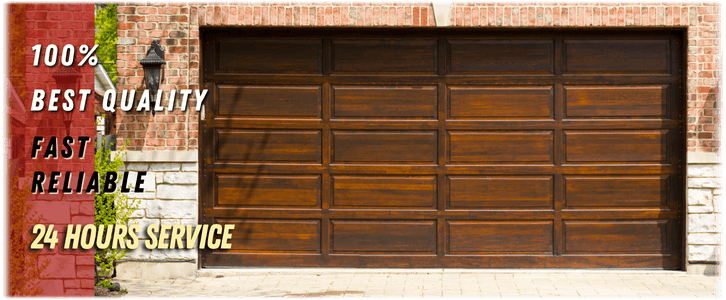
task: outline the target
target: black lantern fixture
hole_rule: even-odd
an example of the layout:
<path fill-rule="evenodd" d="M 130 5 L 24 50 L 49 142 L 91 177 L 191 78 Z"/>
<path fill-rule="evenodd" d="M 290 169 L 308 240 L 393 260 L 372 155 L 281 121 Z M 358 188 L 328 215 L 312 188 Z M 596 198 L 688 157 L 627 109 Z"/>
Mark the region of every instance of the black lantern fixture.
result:
<path fill-rule="evenodd" d="M 79 80 L 82 75 L 77 72 L 74 68 L 62 66 L 55 72 L 54 72 L 52 76 L 56 82 L 56 86 L 60 89 L 63 95 L 67 89 L 72 89 L 77 96 L 80 84 L 80 80 Z M 66 111 L 61 108 L 58 108 L 63 111 L 63 121 L 65 125 L 66 135 L 69 135 L 70 131 L 70 126 L 73 121 L 73 110 L 69 111 Z"/>
<path fill-rule="evenodd" d="M 159 88 L 161 83 L 164 80 L 163 67 L 166 63 L 164 59 L 164 51 L 161 47 L 158 40 L 152 40 L 151 46 L 147 52 L 147 56 L 140 61 L 144 71 L 144 78 L 142 84 L 145 82 L 147 87 L 150 91 L 150 99 L 152 115 L 155 115 L 154 107 L 156 103 L 155 97 Z"/>

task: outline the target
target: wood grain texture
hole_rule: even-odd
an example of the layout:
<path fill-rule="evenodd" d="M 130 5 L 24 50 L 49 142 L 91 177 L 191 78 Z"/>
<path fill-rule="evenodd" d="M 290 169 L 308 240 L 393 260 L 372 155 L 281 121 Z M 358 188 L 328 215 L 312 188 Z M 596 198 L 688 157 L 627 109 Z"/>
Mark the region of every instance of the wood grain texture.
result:
<path fill-rule="evenodd" d="M 282 175 L 220 174 L 216 178 L 218 195 L 217 204 L 221 206 L 252 207 L 319 207 L 321 198 L 321 176 Z"/>
<path fill-rule="evenodd" d="M 333 156 L 333 162 L 338 163 L 420 163 L 436 164 L 437 156 L 437 132 L 381 131 L 332 131 L 333 144 L 332 148 Z"/>
<path fill-rule="evenodd" d="M 553 74 L 554 40 L 449 40 L 450 52 L 450 74 Z"/>
<path fill-rule="evenodd" d="M 649 117 L 668 118 L 668 86 L 664 85 L 656 86 L 565 86 L 565 93 L 566 117 L 593 117 L 597 118 L 608 117 Z"/>
<path fill-rule="evenodd" d="M 333 195 L 332 204 L 334 208 L 374 208 L 385 209 L 408 208 L 421 208 L 436 209 L 437 196 L 436 176 L 430 176 L 357 176 L 350 176 L 338 175 L 332 177 Z"/>
<path fill-rule="evenodd" d="M 216 48 L 218 52 L 216 64 L 218 72 L 229 73 L 252 73 L 275 74 L 319 74 L 322 70 L 322 40 L 318 39 L 305 40 L 271 39 L 220 39 Z"/>
<path fill-rule="evenodd" d="M 619 253 L 642 254 L 667 254 L 671 248 L 669 237 L 669 220 L 605 221 L 564 221 L 565 253 Z"/>
<path fill-rule="evenodd" d="M 356 40 L 332 40 L 332 73 L 397 73 L 420 74 L 435 74 L 437 69 L 437 40 L 412 39 L 404 40 L 389 40 L 360 39 Z"/>
<path fill-rule="evenodd" d="M 448 176 L 449 190 L 448 207 L 454 209 L 466 209 L 489 208 L 512 209 L 531 207 L 551 207 L 553 198 L 553 178 L 546 176 L 529 176 L 507 177 L 501 176 Z"/>
<path fill-rule="evenodd" d="M 449 102 L 449 118 L 462 119 L 468 118 L 472 119 L 489 118 L 495 119 L 504 118 L 553 118 L 553 91 L 551 86 L 511 86 L 507 87 L 493 86 L 449 86 L 448 94 Z"/>
<path fill-rule="evenodd" d="M 321 131 L 285 131 L 235 130 L 222 129 L 218 131 L 217 156 L 219 160 L 247 161 L 252 162 L 267 161 L 290 162 L 309 162 L 320 163 L 321 159 Z"/>
<path fill-rule="evenodd" d="M 551 163 L 553 158 L 553 140 L 554 134 L 550 131 L 448 131 L 449 163 L 526 163 L 530 162 Z"/>
<path fill-rule="evenodd" d="M 234 224 L 235 228 L 231 231 L 232 237 L 229 242 L 234 246 L 232 250 L 226 250 L 226 252 L 252 252 L 275 253 L 320 253 L 320 222 L 316 220 L 278 220 L 270 219 L 266 220 L 256 219 L 221 219 L 218 224 Z"/>
<path fill-rule="evenodd" d="M 332 86 L 332 117 L 337 118 L 388 118 L 392 119 L 413 118 L 435 119 L 437 115 L 437 90 L 435 86 Z"/>
<path fill-rule="evenodd" d="M 294 117 L 321 118 L 321 103 L 322 91 L 320 86 L 278 86 L 274 85 L 262 86 L 252 86 L 218 85 L 218 115 L 223 116 L 235 116 L 265 118 L 289 118 Z"/>
<path fill-rule="evenodd" d="M 668 206 L 668 198 L 671 193 L 670 180 L 669 176 L 565 176 L 565 205 L 569 208 L 627 207 L 659 208 Z"/>
<path fill-rule="evenodd" d="M 645 162 L 666 163 L 668 160 L 668 130 L 648 130 L 646 131 L 564 131 L 566 146 L 566 162 Z"/>
<path fill-rule="evenodd" d="M 566 73 L 572 73 L 603 74 L 607 73 L 620 74 L 630 73 L 635 74 L 668 74 L 670 62 L 670 40 L 648 40 L 644 39 L 634 40 L 596 40 L 564 40 Z"/>
<path fill-rule="evenodd" d="M 447 253 L 455 254 L 551 254 L 553 250 L 553 223 L 549 221 L 448 221 L 448 246 Z"/>
<path fill-rule="evenodd" d="M 394 253 L 398 252 L 417 253 L 436 253 L 436 244 L 435 221 L 408 221 L 404 220 L 374 221 L 332 220 L 332 253 L 344 252 L 365 253 Z"/>

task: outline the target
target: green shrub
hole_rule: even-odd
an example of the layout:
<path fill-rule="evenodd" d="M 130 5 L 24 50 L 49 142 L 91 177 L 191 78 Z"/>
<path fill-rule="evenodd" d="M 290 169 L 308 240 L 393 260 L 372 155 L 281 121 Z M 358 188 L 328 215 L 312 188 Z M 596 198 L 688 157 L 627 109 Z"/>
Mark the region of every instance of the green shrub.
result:
<path fill-rule="evenodd" d="M 129 199 L 128 194 L 121 193 L 119 185 L 114 193 L 107 194 L 103 192 L 103 188 L 95 196 L 95 224 L 97 228 L 97 234 L 105 240 L 106 229 L 108 225 L 124 225 L 128 226 L 132 224 L 130 216 L 138 207 L 140 203 L 136 198 Z M 123 157 L 126 153 L 126 144 L 124 144 L 111 160 L 111 150 L 103 147 L 96 152 L 95 157 L 95 170 L 99 175 L 99 186 L 104 188 L 106 180 L 106 172 L 113 171 L 119 175 L 117 181 L 120 185 L 124 177 L 119 171 L 123 163 Z M 100 267 L 104 273 L 108 273 L 112 271 L 116 261 L 124 257 L 130 251 L 127 249 L 112 249 L 109 247 L 106 249 L 96 249 L 95 258 L 96 265 Z M 97 279 L 96 285 L 110 287 L 110 279 L 100 280 Z M 104 231 L 99 227 L 104 225 Z"/>

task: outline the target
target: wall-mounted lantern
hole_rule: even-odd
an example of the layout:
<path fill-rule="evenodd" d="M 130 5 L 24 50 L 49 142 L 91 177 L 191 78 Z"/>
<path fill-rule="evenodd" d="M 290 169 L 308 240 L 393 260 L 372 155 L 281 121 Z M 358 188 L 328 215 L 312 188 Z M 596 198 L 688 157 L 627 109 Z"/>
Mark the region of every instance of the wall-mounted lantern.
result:
<path fill-rule="evenodd" d="M 164 80 L 163 67 L 166 63 L 164 59 L 164 51 L 161 47 L 158 40 L 152 40 L 151 46 L 147 52 L 147 56 L 140 61 L 144 71 L 144 78 L 142 84 L 146 82 L 146 88 L 150 90 L 152 115 L 156 115 L 154 110 L 156 99 L 156 95 L 161 83 Z"/>
<path fill-rule="evenodd" d="M 80 80 L 79 80 L 82 75 L 78 73 L 75 69 L 71 67 L 67 67 L 63 66 L 58 69 L 52 76 L 56 82 L 56 86 L 60 89 L 62 93 L 69 89 L 74 90 L 75 94 L 79 93 Z M 66 135 L 70 135 L 70 127 L 73 120 L 73 112 L 75 108 L 70 111 L 66 111 L 61 108 L 59 108 L 63 113 L 63 121 L 65 125 Z"/>

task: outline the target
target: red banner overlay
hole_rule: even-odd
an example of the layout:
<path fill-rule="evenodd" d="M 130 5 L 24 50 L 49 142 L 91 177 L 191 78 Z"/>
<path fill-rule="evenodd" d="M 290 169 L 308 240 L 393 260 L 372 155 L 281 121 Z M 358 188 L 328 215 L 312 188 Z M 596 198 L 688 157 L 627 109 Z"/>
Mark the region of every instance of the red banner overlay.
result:
<path fill-rule="evenodd" d="M 31 193 L 32 174 L 39 172 L 50 175 L 59 172 L 57 180 L 75 188 L 79 179 L 77 175 L 67 179 L 68 174 L 94 173 L 93 141 L 80 143 L 81 137 L 95 137 L 94 102 L 94 68 L 88 63 L 90 50 L 94 43 L 94 4 L 13 4 L 8 7 L 10 14 L 9 60 L 10 66 L 7 87 L 11 110 L 10 118 L 12 146 L 9 167 L 9 215 L 10 241 L 8 248 L 10 258 L 8 279 L 9 295 L 75 296 L 94 296 L 94 251 L 59 247 L 31 250 L 31 244 L 36 235 L 31 232 L 36 223 L 47 227 L 54 225 L 58 240 L 63 241 L 68 224 L 81 225 L 94 224 L 94 193 Z M 41 91 L 50 97 L 54 90 L 60 90 L 57 106 L 61 109 L 32 111 L 31 107 L 34 91 Z M 44 152 L 32 157 L 33 141 L 41 139 L 45 141 L 58 140 L 60 155 L 43 156 Z M 41 187 L 47 191 L 52 180 L 45 180 Z M 66 158 L 61 150 L 70 150 L 74 154 Z M 80 109 L 84 92 L 86 98 L 85 109 Z M 33 64 L 38 55 L 39 63 Z M 73 142 L 63 145 L 64 140 Z M 45 55 L 49 48 L 52 54 Z"/>

